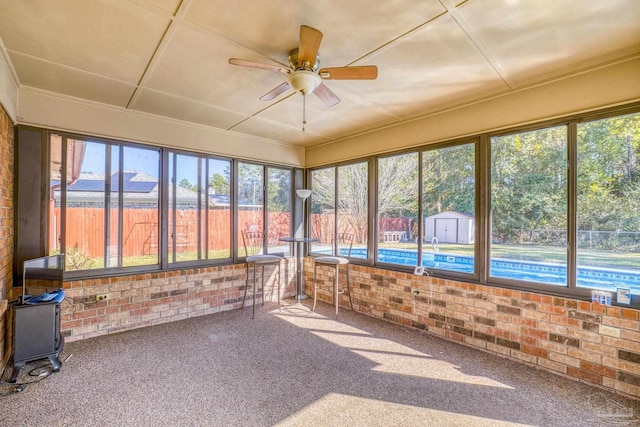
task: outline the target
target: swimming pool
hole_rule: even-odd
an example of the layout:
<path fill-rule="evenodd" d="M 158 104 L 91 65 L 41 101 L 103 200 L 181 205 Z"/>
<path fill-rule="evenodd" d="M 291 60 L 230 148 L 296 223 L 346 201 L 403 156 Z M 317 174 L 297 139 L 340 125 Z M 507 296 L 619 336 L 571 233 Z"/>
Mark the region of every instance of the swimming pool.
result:
<path fill-rule="evenodd" d="M 566 266 L 557 264 L 493 258 L 491 262 L 490 273 L 492 277 L 515 279 L 562 286 L 566 286 Z M 608 269 L 582 266 L 577 269 L 577 287 L 593 288 L 615 292 L 618 287 L 629 288 L 633 294 L 640 294 L 640 271 Z M 440 253 L 423 253 L 423 267 L 467 273 L 473 273 L 474 267 L 474 258 L 466 255 Z M 417 254 L 416 250 L 391 249 L 384 248 L 378 250 L 378 261 L 388 263 L 413 266 L 417 265 Z M 366 248 L 353 248 L 351 257 L 366 258 Z"/>

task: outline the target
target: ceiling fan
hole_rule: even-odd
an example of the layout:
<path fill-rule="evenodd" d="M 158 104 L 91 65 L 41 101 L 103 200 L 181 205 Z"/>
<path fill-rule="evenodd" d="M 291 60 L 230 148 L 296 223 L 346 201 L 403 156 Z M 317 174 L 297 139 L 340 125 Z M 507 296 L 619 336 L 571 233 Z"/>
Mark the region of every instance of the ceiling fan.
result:
<path fill-rule="evenodd" d="M 286 81 L 261 97 L 260 100 L 268 101 L 272 100 L 290 88 L 300 93 L 304 96 L 313 93 L 328 107 L 336 105 L 340 100 L 321 80 L 372 80 L 377 78 L 377 66 L 355 66 L 324 68 L 319 68 L 320 60 L 319 49 L 323 34 L 319 30 L 302 24 L 300 28 L 299 46 L 289 52 L 289 67 L 260 63 L 234 58 L 229 58 L 229 63 L 233 65 L 258 68 L 287 74 Z"/>

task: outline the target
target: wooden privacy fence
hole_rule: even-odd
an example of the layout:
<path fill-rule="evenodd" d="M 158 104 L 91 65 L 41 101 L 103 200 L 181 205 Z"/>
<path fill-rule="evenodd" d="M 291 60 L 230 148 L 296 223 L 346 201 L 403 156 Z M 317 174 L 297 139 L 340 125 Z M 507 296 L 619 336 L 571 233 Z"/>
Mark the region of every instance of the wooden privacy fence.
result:
<path fill-rule="evenodd" d="M 335 216 L 332 212 L 326 214 L 311 214 L 310 217 L 312 237 L 319 239 L 322 244 L 330 244 L 335 230 Z M 410 236 L 410 232 L 408 232 L 410 218 L 381 217 L 378 222 L 379 240 L 381 242 L 385 241 L 384 232 L 393 232 L 404 233 L 405 236 Z M 363 243 L 367 242 L 367 222 L 365 218 L 360 221 L 354 220 L 346 221 L 340 220 L 340 232 L 354 233 L 354 243 Z M 348 214 L 341 213 L 339 217 L 353 219 Z"/>
<path fill-rule="evenodd" d="M 99 257 L 104 254 L 105 240 L 105 210 L 101 208 L 66 208 L 66 244 L 67 250 L 76 246 L 90 257 Z M 123 209 L 122 214 L 123 243 L 122 257 L 157 254 L 159 241 L 158 210 L 152 209 Z M 204 246 L 205 237 L 208 237 L 208 250 L 223 250 L 231 248 L 231 212 L 227 210 L 211 210 L 207 213 L 201 212 L 201 239 Z M 197 251 L 198 239 L 198 210 L 179 210 L 175 219 L 175 229 L 176 247 L 177 252 Z M 268 221 L 269 227 L 267 234 L 270 245 L 277 245 L 280 237 L 291 236 L 290 213 L 270 213 Z M 261 230 L 263 225 L 263 211 L 238 211 L 238 230 Z M 53 208 L 53 214 L 50 218 L 50 248 L 55 249 L 60 247 L 60 208 Z M 118 209 L 113 209 L 110 219 L 110 242 L 108 250 L 113 254 L 117 254 L 118 230 Z M 239 232 L 238 245 L 242 247 L 242 239 Z M 205 236 L 205 221 L 208 226 L 208 236 Z M 170 216 L 170 233 L 172 233 L 172 220 Z"/>
<path fill-rule="evenodd" d="M 105 210 L 101 208 L 69 207 L 66 211 L 67 224 L 66 229 L 66 249 L 77 247 L 90 257 L 99 257 L 104 254 L 105 240 Z M 124 209 L 122 213 L 123 245 L 122 257 L 157 254 L 159 241 L 158 209 Z M 205 237 L 208 237 L 208 250 L 225 250 L 231 248 L 231 210 L 215 209 L 201 215 L 201 239 L 204 245 Z M 175 236 L 171 233 L 170 237 L 176 239 L 176 251 L 181 252 L 197 251 L 198 238 L 198 210 L 177 210 L 175 221 Z M 269 227 L 267 233 L 270 246 L 278 245 L 278 238 L 291 235 L 291 222 L 290 213 L 269 213 Z M 322 244 L 331 243 L 335 223 L 333 214 L 312 214 L 310 218 L 313 237 L 319 238 Z M 238 211 L 238 230 L 261 230 L 263 226 L 263 211 Z M 391 231 L 403 232 L 408 229 L 408 218 L 379 218 L 380 241 L 384 241 L 383 233 Z M 53 208 L 54 213 L 50 218 L 50 248 L 59 248 L 60 226 L 60 208 Z M 113 255 L 117 254 L 118 230 L 118 209 L 113 209 L 110 219 L 110 242 L 108 250 Z M 349 222 L 344 222 L 340 231 L 354 233 L 356 243 L 366 242 L 366 231 L 355 227 Z M 243 245 L 240 233 L 238 233 L 238 248 Z M 208 235 L 205 234 L 205 221 L 208 227 Z M 170 217 L 170 233 L 173 231 Z"/>

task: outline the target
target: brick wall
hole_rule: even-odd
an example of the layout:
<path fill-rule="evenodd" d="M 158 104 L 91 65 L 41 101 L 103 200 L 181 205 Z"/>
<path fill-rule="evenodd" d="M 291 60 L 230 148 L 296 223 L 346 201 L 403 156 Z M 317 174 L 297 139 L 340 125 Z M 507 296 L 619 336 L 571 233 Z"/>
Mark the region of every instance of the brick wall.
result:
<path fill-rule="evenodd" d="M 640 398 L 640 319 L 638 310 L 595 304 L 584 301 L 426 277 L 361 266 L 350 265 L 350 286 L 353 309 L 364 314 L 412 328 L 427 329 L 430 333 L 539 368 L 607 389 L 634 398 Z M 319 299 L 332 303 L 330 270 L 322 270 L 318 267 L 318 279 L 326 283 L 325 291 L 319 292 Z M 312 262 L 308 259 L 305 265 L 307 293 L 311 295 Z M 340 305 L 348 308 L 348 296 L 344 294 L 340 296 Z M 619 337 L 604 335 L 600 330 L 601 325 L 609 327 L 610 333 Z M 342 286 L 346 283 L 341 277 Z"/>
<path fill-rule="evenodd" d="M 66 298 L 62 305 L 61 330 L 67 342 L 107 334 L 234 309 L 241 308 L 245 285 L 245 264 L 234 265 L 122 276 L 98 279 L 70 281 L 63 282 Z M 287 259 L 281 263 L 281 296 L 286 297 L 295 295 L 295 259 Z M 269 279 L 265 285 L 265 300 L 277 301 L 275 281 L 277 275 L 267 273 Z M 245 306 L 251 306 L 252 289 L 249 289 Z M 96 295 L 106 295 L 108 299 L 96 302 Z"/>
<path fill-rule="evenodd" d="M 404 326 L 428 331 L 433 334 L 532 366 L 597 386 L 634 398 L 640 397 L 640 319 L 638 310 L 604 306 L 588 302 L 533 293 L 418 276 L 351 264 L 351 297 L 356 311 Z M 68 298 L 63 304 L 62 330 L 68 342 L 75 340 L 240 308 L 245 284 L 244 264 L 226 266 L 133 275 L 90 280 L 66 281 L 64 287 Z M 282 262 L 283 281 L 282 296 L 293 296 L 295 292 L 295 267 L 293 258 Z M 331 303 L 331 270 L 318 268 L 318 280 L 328 285 L 319 291 L 319 299 Z M 312 262 L 308 258 L 305 263 L 306 294 L 311 295 Z M 268 301 L 276 301 L 272 276 L 266 288 Z M 348 308 L 348 295 L 342 294 L 340 300 L 341 307 Z M 600 325 L 610 327 L 613 337 L 601 333 Z M 108 294 L 108 300 L 96 302 L 97 294 Z M 251 304 L 250 291 L 246 304 Z"/>
<path fill-rule="evenodd" d="M 7 331 L 6 319 L 8 315 L 6 311 L 8 294 L 13 285 L 12 269 L 13 257 L 13 180 L 14 172 L 13 168 L 14 138 L 14 129 L 13 124 L 4 109 L 0 105 L 0 373 L 4 367 L 10 352 L 9 344 L 6 339 Z"/>

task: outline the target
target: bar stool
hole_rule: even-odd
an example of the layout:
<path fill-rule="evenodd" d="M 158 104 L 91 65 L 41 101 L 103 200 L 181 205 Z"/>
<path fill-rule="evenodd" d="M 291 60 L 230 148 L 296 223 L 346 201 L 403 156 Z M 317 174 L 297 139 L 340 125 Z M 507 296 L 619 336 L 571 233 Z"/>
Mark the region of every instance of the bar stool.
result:
<path fill-rule="evenodd" d="M 337 233 L 332 243 L 332 256 L 322 256 L 314 258 L 314 272 L 313 276 L 314 292 L 314 299 L 312 311 L 315 311 L 317 299 L 317 290 L 318 284 L 316 278 L 316 270 L 318 266 L 329 266 L 335 268 L 334 274 L 333 291 L 336 315 L 338 314 L 339 304 L 338 295 L 344 293 L 344 289 L 340 291 L 339 284 L 339 265 L 346 265 L 346 274 L 347 292 L 349 299 L 350 308 L 352 309 L 352 305 L 349 281 L 349 260 L 351 253 L 353 239 L 353 235 L 348 233 Z"/>
<path fill-rule="evenodd" d="M 277 296 L 279 311 L 280 309 L 280 264 L 282 257 L 274 255 L 260 254 L 264 247 L 264 241 L 265 237 L 263 232 L 255 232 L 243 231 L 242 235 L 246 259 L 246 279 L 243 300 L 241 308 L 244 308 L 247 292 L 249 285 L 249 266 L 253 266 L 253 291 L 252 320 L 255 315 L 256 283 L 256 267 L 261 266 L 261 281 L 262 303 L 264 307 L 264 278 L 265 266 L 278 266 L 277 285 Z"/>

